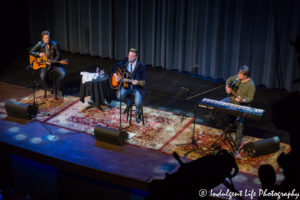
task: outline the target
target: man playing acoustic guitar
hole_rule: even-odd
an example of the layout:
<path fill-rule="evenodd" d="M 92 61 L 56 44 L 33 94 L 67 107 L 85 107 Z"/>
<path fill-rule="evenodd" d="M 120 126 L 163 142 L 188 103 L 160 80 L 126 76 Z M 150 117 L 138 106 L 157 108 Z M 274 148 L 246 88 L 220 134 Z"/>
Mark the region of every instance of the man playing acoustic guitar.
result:
<path fill-rule="evenodd" d="M 253 101 L 256 88 L 255 85 L 254 81 L 250 78 L 250 70 L 248 66 L 245 65 L 240 67 L 237 75 L 229 77 L 226 81 L 226 85 L 225 87 L 226 93 L 230 96 L 222 100 L 224 102 L 230 103 L 239 104 L 247 106 L 250 106 L 251 102 Z M 241 144 L 242 140 L 244 125 L 244 118 L 240 117 L 236 119 L 237 124 L 236 135 L 236 147 L 239 148 Z"/>
<path fill-rule="evenodd" d="M 43 89 L 48 89 L 47 84 L 45 79 L 48 72 L 51 67 L 54 71 L 57 72 L 58 76 L 56 79 L 56 85 L 57 89 L 61 91 L 62 94 L 61 88 L 62 82 L 64 78 L 66 73 L 65 70 L 61 64 L 59 63 L 61 58 L 61 54 L 59 48 L 58 43 L 52 40 L 50 40 L 50 32 L 45 30 L 41 34 L 41 41 L 40 41 L 30 50 L 30 54 L 35 57 L 37 58 L 41 57 L 39 58 L 45 57 L 45 60 L 49 59 L 54 63 L 47 62 L 47 67 L 42 67 L 41 70 L 40 76 Z"/>
<path fill-rule="evenodd" d="M 141 113 L 143 97 L 145 95 L 145 91 L 144 87 L 145 79 L 146 68 L 145 64 L 138 60 L 137 50 L 133 48 L 129 50 L 128 56 L 113 66 L 113 72 L 112 83 L 114 80 L 119 83 L 123 74 L 127 80 L 123 79 L 125 83 L 118 91 L 117 98 L 126 103 L 127 106 L 124 112 L 125 113 L 129 112 L 129 108 L 133 103 L 130 98 L 127 97 L 130 95 L 134 95 L 134 102 L 136 106 L 136 120 L 139 124 L 141 120 Z"/>

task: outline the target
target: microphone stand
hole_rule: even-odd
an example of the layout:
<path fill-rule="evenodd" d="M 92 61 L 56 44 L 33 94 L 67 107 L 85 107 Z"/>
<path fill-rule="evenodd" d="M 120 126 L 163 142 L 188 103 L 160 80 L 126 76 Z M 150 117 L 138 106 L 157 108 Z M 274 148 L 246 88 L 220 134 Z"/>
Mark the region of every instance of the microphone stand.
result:
<path fill-rule="evenodd" d="M 123 73 L 121 78 L 119 82 L 120 83 L 117 91 L 117 94 L 120 93 L 120 97 L 119 102 L 120 106 L 119 107 L 119 121 L 120 119 L 119 124 L 119 131 L 122 131 L 122 121 L 121 123 L 122 117 L 122 100 L 121 89 L 122 85 L 124 82 L 124 73 Z"/>
<path fill-rule="evenodd" d="M 36 58 L 27 66 L 26 70 L 27 69 L 31 68 L 32 82 L 33 99 L 32 108 L 32 113 L 31 118 L 32 116 L 33 121 L 35 121 L 39 123 L 46 129 L 49 134 L 48 139 L 51 141 L 55 141 L 59 138 L 57 136 L 53 134 L 51 129 L 41 122 L 36 119 L 36 116 L 38 113 L 41 114 L 51 115 L 47 113 L 40 113 L 36 101 L 35 89 L 34 78 L 33 64 L 36 60 L 38 58 Z"/>
<path fill-rule="evenodd" d="M 38 106 L 36 102 L 35 88 L 34 79 L 33 64 L 36 60 L 38 58 L 35 58 L 27 67 L 26 69 L 30 69 L 29 68 L 31 69 L 32 83 L 33 100 L 32 107 L 32 112 L 33 116 L 37 116 L 36 115 L 38 112 Z"/>

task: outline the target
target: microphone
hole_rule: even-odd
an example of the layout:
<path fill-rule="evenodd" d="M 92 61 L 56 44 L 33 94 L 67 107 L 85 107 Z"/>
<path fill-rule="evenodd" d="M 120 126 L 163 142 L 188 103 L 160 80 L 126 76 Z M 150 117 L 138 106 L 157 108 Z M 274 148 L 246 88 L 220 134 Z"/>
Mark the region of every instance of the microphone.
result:
<path fill-rule="evenodd" d="M 128 61 L 122 66 L 125 66 L 129 64 L 129 61 Z"/>
<path fill-rule="evenodd" d="M 48 44 L 50 43 L 48 42 L 47 42 L 43 44 L 42 47 L 43 48 Z"/>

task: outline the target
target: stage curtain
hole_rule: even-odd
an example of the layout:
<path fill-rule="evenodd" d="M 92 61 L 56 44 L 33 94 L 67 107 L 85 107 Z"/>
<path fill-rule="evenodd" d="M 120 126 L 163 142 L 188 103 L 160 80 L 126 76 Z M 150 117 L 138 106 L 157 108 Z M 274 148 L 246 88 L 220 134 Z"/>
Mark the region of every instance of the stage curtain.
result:
<path fill-rule="evenodd" d="M 229 76 L 235 74 L 240 65 L 248 65 L 251 69 L 251 75 L 257 85 L 261 84 L 271 88 L 276 88 L 280 87 L 278 74 L 280 74 L 283 81 L 283 87 L 289 90 L 298 90 L 298 86 L 291 83 L 293 79 L 300 77 L 300 68 L 297 64 L 295 51 L 289 42 L 294 41 L 300 33 L 300 1 L 294 0 L 62 0 L 44 1 L 30 0 L 29 12 L 30 38 L 32 44 L 39 40 L 41 31 L 48 28 L 52 33 L 52 38 L 58 42 L 63 50 L 71 52 L 118 59 L 125 57 L 132 46 L 140 51 L 140 60 L 154 67 L 159 66 L 169 70 L 185 71 L 216 79 L 225 79 Z M 279 64 L 281 71 L 276 68 L 276 59 Z M 279 45 L 275 45 L 276 40 Z"/>

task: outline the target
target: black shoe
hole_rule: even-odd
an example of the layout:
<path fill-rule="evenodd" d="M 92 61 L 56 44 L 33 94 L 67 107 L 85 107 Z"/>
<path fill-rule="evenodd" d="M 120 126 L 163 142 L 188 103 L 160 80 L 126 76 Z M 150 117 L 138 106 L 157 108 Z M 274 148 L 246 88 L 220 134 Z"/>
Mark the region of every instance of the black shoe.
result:
<path fill-rule="evenodd" d="M 141 114 L 137 114 L 136 121 L 138 123 L 142 122 L 141 121 Z"/>
<path fill-rule="evenodd" d="M 89 102 L 88 100 L 88 104 L 92 106 L 96 105 L 95 104 L 94 101 L 90 100 Z"/>

